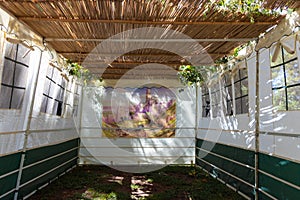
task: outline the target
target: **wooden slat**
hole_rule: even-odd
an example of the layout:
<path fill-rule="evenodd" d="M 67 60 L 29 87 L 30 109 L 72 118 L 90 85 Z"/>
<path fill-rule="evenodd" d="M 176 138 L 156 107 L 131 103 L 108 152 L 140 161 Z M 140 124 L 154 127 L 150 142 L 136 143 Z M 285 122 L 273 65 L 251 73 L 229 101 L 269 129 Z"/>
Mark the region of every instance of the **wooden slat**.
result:
<path fill-rule="evenodd" d="M 214 25 L 218 26 L 229 25 L 246 25 L 244 26 L 253 25 L 272 25 L 276 24 L 276 21 L 258 21 L 254 22 L 246 21 L 157 21 L 133 20 L 111 19 L 77 19 L 59 18 L 55 18 L 33 17 L 28 17 L 24 16 L 22 17 L 18 17 L 19 20 L 26 21 L 31 21 L 60 22 L 81 23 L 106 23 L 111 24 L 115 23 L 122 24 L 140 24 L 163 25 L 167 24 L 178 25 Z"/>

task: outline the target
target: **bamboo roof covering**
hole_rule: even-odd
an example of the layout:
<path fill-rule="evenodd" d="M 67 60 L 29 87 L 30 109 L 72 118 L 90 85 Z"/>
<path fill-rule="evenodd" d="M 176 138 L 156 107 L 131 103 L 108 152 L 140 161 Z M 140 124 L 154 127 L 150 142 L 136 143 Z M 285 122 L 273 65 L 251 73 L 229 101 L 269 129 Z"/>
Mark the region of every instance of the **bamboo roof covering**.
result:
<path fill-rule="evenodd" d="M 0 7 L 9 12 L 22 22 L 29 26 L 34 32 L 43 37 L 45 42 L 49 43 L 58 53 L 75 62 L 82 63 L 85 59 L 95 47 L 108 38 L 125 31 L 138 28 L 151 27 L 163 28 L 177 31 L 186 35 L 193 39 L 203 47 L 210 57 L 214 60 L 231 53 L 234 48 L 248 41 L 257 37 L 268 29 L 282 20 L 283 16 L 255 16 L 255 22 L 251 23 L 249 17 L 241 14 L 235 15 L 228 13 L 217 12 L 213 6 L 208 6 L 209 0 L 129 0 L 50 0 L 22 0 L 14 1 L 0 0 Z M 104 73 L 97 71 L 97 67 L 90 67 L 92 73 L 101 73 L 103 78 L 110 79 L 117 79 L 129 70 L 141 64 L 157 63 L 167 65 L 177 70 L 180 65 L 189 63 L 186 58 L 190 56 L 188 51 L 179 55 L 171 51 L 159 49 L 144 48 L 131 51 L 121 55 L 116 50 L 112 51 L 109 49 L 101 55 L 102 61 L 98 59 L 97 62 L 105 62 L 105 57 L 108 56 L 118 55 Z M 283 7 L 296 8 L 300 7 L 299 2 L 295 0 L 265 0 L 265 7 L 275 9 Z M 169 73 L 164 76 L 174 76 Z"/>

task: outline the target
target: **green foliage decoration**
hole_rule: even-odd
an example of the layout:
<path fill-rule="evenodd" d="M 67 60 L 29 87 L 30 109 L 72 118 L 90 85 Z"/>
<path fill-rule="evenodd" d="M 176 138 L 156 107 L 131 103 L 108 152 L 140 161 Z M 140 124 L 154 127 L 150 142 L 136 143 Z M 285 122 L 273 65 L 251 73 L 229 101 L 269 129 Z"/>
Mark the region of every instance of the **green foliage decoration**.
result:
<path fill-rule="evenodd" d="M 181 65 L 180 68 L 179 77 L 182 83 L 188 85 L 193 85 L 194 83 L 198 83 L 202 81 L 203 81 L 203 77 L 200 72 L 197 68 L 197 67 L 190 65 Z"/>
<path fill-rule="evenodd" d="M 215 7 L 218 11 L 222 11 L 225 15 L 227 13 L 225 12 L 230 12 L 234 14 L 243 14 L 249 17 L 251 22 L 254 23 L 255 21 L 255 16 L 261 16 L 259 15 L 270 16 L 278 16 L 284 13 L 290 13 L 294 10 L 286 8 L 278 9 L 273 9 L 265 8 L 264 5 L 264 1 L 262 0 L 211 0 L 210 3 L 211 6 L 215 6 Z"/>
<path fill-rule="evenodd" d="M 88 70 L 83 68 L 82 66 L 77 63 L 72 62 L 71 60 L 67 60 L 68 67 L 67 68 L 67 69 L 69 73 L 69 75 L 74 76 L 80 78 L 81 78 L 83 72 L 89 71 Z"/>
<path fill-rule="evenodd" d="M 75 76 L 73 77 L 81 78 L 84 82 L 86 84 L 94 78 L 93 76 L 88 69 L 86 69 L 82 66 L 77 63 L 73 62 L 69 60 L 67 60 L 67 64 L 68 64 L 67 70 L 70 76 Z M 102 81 L 101 77 L 100 79 L 99 78 L 100 82 Z"/>
<path fill-rule="evenodd" d="M 191 86 L 195 84 L 200 84 L 204 82 L 208 79 L 210 73 L 213 73 L 217 71 L 217 67 L 215 66 L 199 66 L 187 65 L 184 65 L 180 66 L 178 74 L 179 76 L 180 81 L 185 85 Z"/>

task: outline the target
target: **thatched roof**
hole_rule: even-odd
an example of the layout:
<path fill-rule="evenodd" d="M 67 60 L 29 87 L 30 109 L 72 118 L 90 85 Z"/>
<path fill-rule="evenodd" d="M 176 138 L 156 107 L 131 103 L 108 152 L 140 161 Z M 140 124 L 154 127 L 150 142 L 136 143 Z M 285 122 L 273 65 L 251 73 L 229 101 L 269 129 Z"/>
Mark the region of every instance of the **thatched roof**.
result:
<path fill-rule="evenodd" d="M 229 13 L 216 12 L 215 7 L 207 7 L 208 0 L 167 0 L 161 1 L 139 0 L 118 0 L 114 1 L 104 0 L 28 0 L 10 1 L 0 0 L 0 7 L 10 12 L 21 21 L 28 25 L 34 31 L 41 36 L 59 53 L 70 60 L 81 63 L 90 52 L 102 41 L 120 32 L 136 28 L 147 27 L 158 27 L 171 29 L 181 32 L 194 39 L 203 47 L 213 60 L 230 53 L 234 48 L 251 39 L 256 38 L 263 32 L 280 21 L 283 17 L 265 16 L 260 15 L 255 17 L 255 22 L 251 23 L 249 17 L 242 15 L 233 15 Z M 133 67 L 141 64 L 154 62 L 168 65 L 177 69 L 180 64 L 188 63 L 182 55 L 177 55 L 168 51 L 157 49 L 139 49 L 128 53 L 115 59 L 111 64 L 111 68 L 104 72 L 103 77 L 115 79 L 119 77 Z M 274 9 L 286 6 L 293 8 L 299 7 L 299 1 L 289 0 L 265 0 L 266 4 L 265 7 Z M 115 53 L 108 50 L 107 54 Z"/>

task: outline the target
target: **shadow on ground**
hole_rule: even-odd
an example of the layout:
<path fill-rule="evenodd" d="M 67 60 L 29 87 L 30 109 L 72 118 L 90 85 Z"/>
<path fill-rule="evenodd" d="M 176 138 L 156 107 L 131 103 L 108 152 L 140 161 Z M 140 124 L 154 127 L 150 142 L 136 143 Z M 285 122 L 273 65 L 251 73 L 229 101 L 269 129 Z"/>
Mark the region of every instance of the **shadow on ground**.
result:
<path fill-rule="evenodd" d="M 188 166 L 169 166 L 154 172 L 139 174 L 128 173 L 115 170 L 105 166 L 82 166 L 76 168 L 67 174 L 55 181 L 45 188 L 38 192 L 29 199 L 34 200 L 56 200 L 60 199 L 67 200 L 79 199 L 86 200 L 119 200 L 136 199 L 141 200 L 145 199 L 150 200 L 206 200 L 234 200 L 243 199 L 242 197 L 221 183 L 199 169 Z"/>

